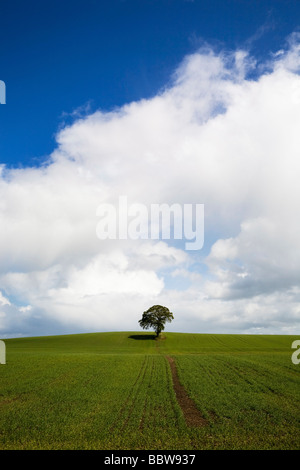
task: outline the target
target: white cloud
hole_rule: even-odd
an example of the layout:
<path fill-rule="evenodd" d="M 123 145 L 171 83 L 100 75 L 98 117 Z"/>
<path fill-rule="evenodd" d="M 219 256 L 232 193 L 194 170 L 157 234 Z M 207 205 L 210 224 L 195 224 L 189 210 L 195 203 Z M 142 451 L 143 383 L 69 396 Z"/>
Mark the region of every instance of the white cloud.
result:
<path fill-rule="evenodd" d="M 0 292 L 0 305 L 2 306 L 7 305 L 11 305 L 10 301 L 3 295 L 1 291 Z"/>
<path fill-rule="evenodd" d="M 0 281 L 0 332 L 7 335 L 84 330 L 135 329 L 141 312 L 154 303 L 166 303 L 176 314 L 172 328 L 185 331 L 290 332 L 299 326 L 298 285 L 300 270 L 299 213 L 300 187 L 298 183 L 300 168 L 299 152 L 300 144 L 300 80 L 299 76 L 300 48 L 297 35 L 292 35 L 287 49 L 275 55 L 266 65 L 264 73 L 254 81 L 246 77 L 255 66 L 255 60 L 244 51 L 236 51 L 231 54 L 218 54 L 207 48 L 185 58 L 173 77 L 173 83 L 154 98 L 128 104 L 109 113 L 99 111 L 78 120 L 57 134 L 57 147 L 44 167 L 1 171 L 0 186 Z M 102 202 L 117 203 L 119 195 L 127 195 L 129 203 L 205 203 L 205 244 L 203 252 L 186 252 L 183 245 L 170 244 L 165 240 L 100 240 L 96 238 L 97 208 Z M 188 286 L 184 289 L 168 287 L 169 283 L 183 278 Z"/>

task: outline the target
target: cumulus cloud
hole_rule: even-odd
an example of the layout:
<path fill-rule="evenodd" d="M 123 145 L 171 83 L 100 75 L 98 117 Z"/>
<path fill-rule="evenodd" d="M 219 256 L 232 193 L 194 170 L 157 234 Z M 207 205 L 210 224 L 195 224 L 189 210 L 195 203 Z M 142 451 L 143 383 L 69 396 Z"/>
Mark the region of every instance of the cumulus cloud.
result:
<path fill-rule="evenodd" d="M 299 238 L 300 162 L 299 158 L 300 56 L 299 36 L 291 35 L 286 48 L 275 53 L 262 67 L 245 51 L 238 50 L 231 53 L 215 52 L 208 46 L 185 58 L 173 75 L 171 83 L 152 98 L 127 104 L 110 112 L 98 111 L 78 119 L 57 133 L 57 147 L 42 167 L 7 170 L 2 164 L 0 182 L 0 217 L 2 229 L 0 235 L 0 335 L 10 335 L 119 329 L 136 329 L 141 313 L 154 303 L 166 304 L 175 314 L 175 320 L 169 328 L 182 331 L 249 332 L 294 333 L 299 326 L 300 243 Z M 205 245 L 200 252 L 186 251 L 183 243 L 166 240 L 99 240 L 96 235 L 97 209 L 102 203 L 117 204 L 120 195 L 126 195 L 130 204 L 205 204 Z M 258 75 L 252 79 L 254 69 Z"/>

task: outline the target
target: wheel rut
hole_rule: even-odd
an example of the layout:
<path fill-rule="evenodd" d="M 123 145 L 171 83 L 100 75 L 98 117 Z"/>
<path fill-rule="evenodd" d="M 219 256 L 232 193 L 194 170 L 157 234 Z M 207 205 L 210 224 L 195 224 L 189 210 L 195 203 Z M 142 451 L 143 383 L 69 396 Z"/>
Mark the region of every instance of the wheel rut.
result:
<path fill-rule="evenodd" d="M 173 386 L 178 403 L 181 409 L 187 425 L 190 427 L 198 427 L 207 425 L 210 422 L 206 419 L 205 419 L 197 407 L 195 403 L 189 396 L 186 391 L 184 387 L 181 383 L 179 379 L 175 362 L 173 358 L 169 356 L 166 356 L 167 361 L 168 360 L 172 374 Z"/>

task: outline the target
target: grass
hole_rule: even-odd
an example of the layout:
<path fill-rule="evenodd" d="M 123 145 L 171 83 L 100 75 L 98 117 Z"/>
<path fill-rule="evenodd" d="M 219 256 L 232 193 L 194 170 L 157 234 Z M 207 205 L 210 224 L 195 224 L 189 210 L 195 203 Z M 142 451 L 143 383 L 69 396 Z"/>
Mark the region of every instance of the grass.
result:
<path fill-rule="evenodd" d="M 7 350 L 7 364 L 0 366 L 0 449 L 145 449 L 156 450 L 227 449 L 300 449 L 300 406 L 300 365 L 294 365 L 291 360 L 291 344 L 295 336 L 213 335 L 166 333 L 165 339 L 155 341 L 151 333 L 135 332 L 113 332 L 31 338 L 5 339 Z M 173 387 L 172 377 L 167 355 L 174 357 L 179 379 L 205 419 L 206 425 L 195 427 L 187 426 Z"/>

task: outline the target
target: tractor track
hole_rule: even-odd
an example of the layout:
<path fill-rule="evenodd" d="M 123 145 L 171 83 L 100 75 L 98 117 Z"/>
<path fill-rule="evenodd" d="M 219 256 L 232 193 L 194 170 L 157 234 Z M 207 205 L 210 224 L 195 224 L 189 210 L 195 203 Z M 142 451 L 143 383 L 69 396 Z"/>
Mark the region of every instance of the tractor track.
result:
<path fill-rule="evenodd" d="M 109 432 L 114 432 L 115 428 L 120 426 L 120 427 L 123 432 L 128 423 L 130 416 L 130 412 L 134 408 L 138 393 L 144 379 L 146 373 L 148 361 L 150 357 L 146 356 L 141 366 L 138 374 L 135 381 L 132 386 L 129 393 L 120 409 L 116 418 L 110 427 Z"/>
<path fill-rule="evenodd" d="M 197 407 L 194 401 L 190 398 L 185 389 L 181 383 L 179 379 L 175 362 L 173 358 L 169 356 L 165 356 L 169 363 L 171 369 L 173 384 L 174 391 L 179 405 L 181 409 L 187 425 L 190 427 L 206 426 L 209 422 L 208 420 L 204 418 L 200 411 Z"/>

